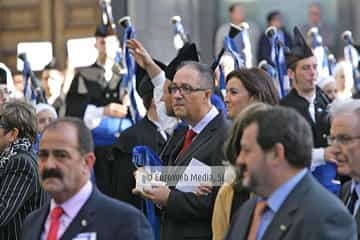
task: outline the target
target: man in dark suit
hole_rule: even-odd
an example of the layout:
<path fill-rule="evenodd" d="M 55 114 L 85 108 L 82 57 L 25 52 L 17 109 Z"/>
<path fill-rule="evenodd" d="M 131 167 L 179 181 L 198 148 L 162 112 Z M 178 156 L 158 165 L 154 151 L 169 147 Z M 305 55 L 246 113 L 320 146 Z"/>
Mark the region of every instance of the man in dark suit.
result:
<path fill-rule="evenodd" d="M 227 235 L 226 239 L 230 240 L 235 239 L 308 239 L 356 239 L 356 228 L 354 220 L 340 201 L 332 194 L 327 191 L 309 174 L 307 169 L 311 161 L 312 140 L 310 127 L 305 120 L 294 109 L 279 107 L 275 107 L 252 113 L 244 117 L 244 130 L 240 142 L 240 152 L 236 162 L 237 166 L 243 171 L 242 184 L 257 195 L 243 204 L 234 217 Z"/>
<path fill-rule="evenodd" d="M 307 121 L 311 127 L 313 137 L 314 145 L 312 157 L 312 169 L 315 169 L 314 175 L 320 182 L 324 186 L 331 191 L 337 194 L 340 188 L 338 184 L 334 184 L 333 181 L 336 175 L 336 168 L 335 164 L 330 162 L 334 159 L 334 154 L 331 150 L 331 148 L 327 148 L 327 138 L 330 128 L 330 119 L 328 109 L 329 99 L 326 95 L 320 88 L 315 85 L 318 77 L 317 66 L 317 61 L 310 47 L 309 48 L 299 30 L 295 26 L 294 31 L 294 37 L 295 43 L 291 51 L 285 53 L 288 71 L 288 75 L 292 81 L 293 89 L 280 102 L 281 105 L 293 108 L 299 112 Z"/>
<path fill-rule="evenodd" d="M 222 115 L 210 102 L 213 86 L 213 76 L 211 70 L 206 66 L 197 62 L 184 62 L 178 69 L 172 82 L 169 87 L 169 91 L 171 94 L 173 110 L 176 116 L 190 125 L 186 133 L 176 134 L 176 145 L 166 159 L 162 159 L 170 167 L 174 168 L 165 174 L 177 175 L 180 176 L 185 169 L 179 170 L 179 166 L 187 167 L 193 158 L 194 158 L 209 166 L 220 166 L 223 159 L 222 147 L 227 131 L 227 125 Z M 145 191 L 147 197 L 162 207 L 161 239 L 184 239 L 188 238 L 199 239 L 211 239 L 211 220 L 213 204 L 216 196 L 216 190 L 205 196 L 197 196 L 192 192 L 187 192 L 179 190 L 174 182 L 170 187 L 166 186 L 154 187 Z"/>
<path fill-rule="evenodd" d="M 12 101 L 4 103 L 0 106 L 0 197 L 0 240 L 19 240 L 21 231 L 25 217 L 31 212 L 45 204 L 48 198 L 45 192 L 41 189 L 37 169 L 37 157 L 33 147 L 37 131 L 37 120 L 35 110 L 31 105 L 21 101 Z"/>
<path fill-rule="evenodd" d="M 42 187 L 52 196 L 51 203 L 29 215 L 24 223 L 22 234 L 22 239 L 41 239 L 52 240 L 59 239 L 66 240 L 78 237 L 82 239 L 153 239 L 152 231 L 149 224 L 143 215 L 137 210 L 129 205 L 110 198 L 102 194 L 90 181 L 90 173 L 95 161 L 92 138 L 91 134 L 81 120 L 72 118 L 63 118 L 51 123 L 44 131 L 40 144 L 39 155 L 39 170 Z"/>
<path fill-rule="evenodd" d="M 360 110 L 360 100 L 351 100 L 343 102 L 337 102 L 332 105 L 331 110 L 331 117 L 332 121 L 331 125 L 329 142 L 336 152 L 337 169 L 339 174 L 351 177 L 351 180 L 345 183 L 342 187 L 340 194 L 341 199 L 348 208 L 350 212 L 355 218 L 357 225 L 358 232 L 360 229 L 360 219 L 359 202 L 358 197 L 360 193 L 360 187 L 359 183 L 360 179 L 360 140 L 359 142 L 360 130 L 359 124 L 360 116 L 359 114 Z M 360 234 L 358 233 L 358 236 L 360 240 Z"/>

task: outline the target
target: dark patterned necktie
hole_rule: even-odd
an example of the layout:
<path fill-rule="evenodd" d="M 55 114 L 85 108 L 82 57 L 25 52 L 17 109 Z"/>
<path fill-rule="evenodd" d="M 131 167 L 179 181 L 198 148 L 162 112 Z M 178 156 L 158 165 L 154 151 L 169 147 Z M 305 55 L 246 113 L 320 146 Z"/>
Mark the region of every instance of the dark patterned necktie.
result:
<path fill-rule="evenodd" d="M 358 196 L 356 191 L 355 188 L 352 192 L 348 205 L 348 208 L 351 214 L 354 214 L 354 211 L 356 203 L 358 199 Z"/>

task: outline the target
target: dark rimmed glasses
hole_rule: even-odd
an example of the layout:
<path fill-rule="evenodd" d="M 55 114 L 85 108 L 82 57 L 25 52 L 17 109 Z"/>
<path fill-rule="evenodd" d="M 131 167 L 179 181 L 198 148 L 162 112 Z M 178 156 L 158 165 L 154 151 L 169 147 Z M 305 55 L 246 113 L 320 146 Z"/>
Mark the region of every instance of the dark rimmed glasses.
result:
<path fill-rule="evenodd" d="M 168 90 L 170 94 L 174 94 L 178 91 L 183 95 L 187 95 L 193 92 L 200 91 L 205 91 L 208 89 L 204 88 L 195 88 L 190 85 L 186 84 L 181 84 L 183 85 L 178 86 L 175 84 L 171 84 L 168 86 Z"/>

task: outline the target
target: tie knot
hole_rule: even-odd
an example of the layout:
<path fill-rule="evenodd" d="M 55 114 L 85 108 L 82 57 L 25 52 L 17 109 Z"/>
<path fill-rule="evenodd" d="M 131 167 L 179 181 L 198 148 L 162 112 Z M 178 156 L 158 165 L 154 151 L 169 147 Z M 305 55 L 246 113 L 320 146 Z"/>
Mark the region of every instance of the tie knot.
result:
<path fill-rule="evenodd" d="M 267 202 L 265 201 L 258 201 L 256 204 L 255 210 L 255 214 L 258 215 L 262 215 L 262 214 L 266 208 L 267 206 Z"/>
<path fill-rule="evenodd" d="M 51 218 L 53 218 L 57 219 L 61 217 L 64 212 L 64 210 L 60 207 L 55 207 L 51 212 Z"/>
<path fill-rule="evenodd" d="M 190 128 L 189 128 L 186 134 L 186 137 L 185 138 L 189 140 L 191 140 L 196 136 L 196 132 L 195 132 Z"/>

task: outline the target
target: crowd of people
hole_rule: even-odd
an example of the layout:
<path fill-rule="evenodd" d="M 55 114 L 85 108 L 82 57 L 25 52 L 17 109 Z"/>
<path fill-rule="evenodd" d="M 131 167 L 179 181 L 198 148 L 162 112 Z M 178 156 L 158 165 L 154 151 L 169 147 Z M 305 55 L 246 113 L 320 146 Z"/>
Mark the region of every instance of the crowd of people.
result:
<path fill-rule="evenodd" d="M 320 75 L 317 56 L 305 35 L 311 27 L 317 27 L 327 46 L 333 49 L 334 41 L 331 29 L 321 21 L 320 4 L 309 4 L 309 24 L 295 29 L 292 35 L 283 28 L 280 11 L 273 11 L 266 16 L 268 25 L 275 28 L 284 48 L 283 54 L 285 71 L 281 71 L 280 63 L 275 63 L 272 43 L 267 34 L 261 34 L 257 48 L 257 61 L 266 60 L 269 66 L 278 67 L 277 76 L 271 75 L 265 68 L 253 66 L 247 61 L 249 42 L 235 37 L 230 41 L 240 50 L 238 55 L 232 53 L 233 61 L 221 60 L 227 37 L 234 26 L 246 26 L 243 6 L 237 2 L 228 7 L 232 24 L 226 24 L 218 30 L 215 47 L 220 60 L 210 66 L 201 62 L 195 43 L 186 42 L 171 62 L 167 65 L 153 58 L 140 41 L 131 37 L 124 44 L 135 66 L 133 78 L 129 80 L 132 65 L 127 61 L 127 72 L 115 71 L 117 66 L 108 48 L 118 41 L 109 25 L 101 24 L 96 28 L 95 35 L 98 58 L 91 66 L 76 69 L 69 84 L 50 63 L 41 74 L 42 93 L 48 101 L 35 102 L 25 98 L 23 78 L 20 74 L 12 76 L 6 66 L 0 65 L 0 240 L 35 239 L 53 240 L 62 239 L 154 239 L 158 240 L 195 239 L 360 239 L 360 233 L 360 141 L 360 104 L 353 64 L 345 60 L 338 62 L 333 72 L 326 76 Z M 213 177 L 208 180 L 200 179 L 183 183 L 189 171 L 194 174 L 207 172 Z M 286 72 L 291 88 L 282 96 L 282 86 L 278 83 L 279 74 Z M 152 179 L 153 169 L 160 167 L 160 178 Z M 255 38 L 250 22 L 249 39 Z M 238 65 L 235 58 L 243 59 L 243 65 Z M 220 175 L 220 181 L 214 180 L 215 173 Z M 141 104 L 136 105 L 136 98 L 142 99 Z"/>

